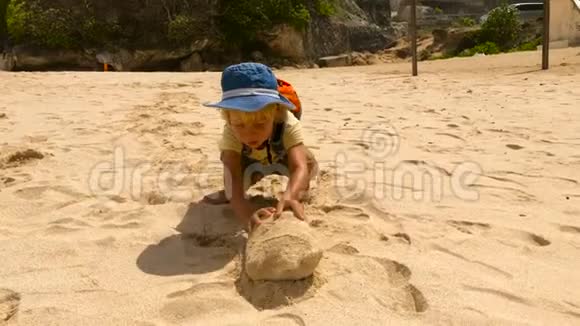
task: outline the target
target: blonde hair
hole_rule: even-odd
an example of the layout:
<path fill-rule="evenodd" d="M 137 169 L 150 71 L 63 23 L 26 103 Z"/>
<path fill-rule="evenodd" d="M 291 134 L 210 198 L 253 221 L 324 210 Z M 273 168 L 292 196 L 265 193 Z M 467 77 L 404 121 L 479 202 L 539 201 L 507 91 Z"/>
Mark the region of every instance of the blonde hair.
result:
<path fill-rule="evenodd" d="M 223 120 L 229 125 L 232 114 L 240 117 L 244 124 L 251 124 L 255 122 L 255 121 L 270 120 L 273 118 L 274 121 L 283 121 L 287 112 L 286 108 L 278 104 L 274 103 L 275 104 L 270 104 L 258 111 L 254 112 L 245 112 L 234 110 L 221 109 L 220 112 Z"/>

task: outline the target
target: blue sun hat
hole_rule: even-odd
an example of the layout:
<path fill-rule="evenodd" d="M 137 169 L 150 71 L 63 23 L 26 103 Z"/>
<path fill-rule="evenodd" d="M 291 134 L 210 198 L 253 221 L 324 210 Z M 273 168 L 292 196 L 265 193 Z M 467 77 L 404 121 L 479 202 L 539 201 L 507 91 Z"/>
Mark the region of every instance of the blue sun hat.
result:
<path fill-rule="evenodd" d="M 248 112 L 256 112 L 268 105 L 276 103 L 284 106 L 291 110 L 295 108 L 293 103 L 279 93 L 277 79 L 270 68 L 263 64 L 251 62 L 245 62 L 229 66 L 223 71 L 221 79 L 222 95 L 221 101 L 214 103 L 204 103 L 203 105 L 207 107 L 211 107 Z"/>

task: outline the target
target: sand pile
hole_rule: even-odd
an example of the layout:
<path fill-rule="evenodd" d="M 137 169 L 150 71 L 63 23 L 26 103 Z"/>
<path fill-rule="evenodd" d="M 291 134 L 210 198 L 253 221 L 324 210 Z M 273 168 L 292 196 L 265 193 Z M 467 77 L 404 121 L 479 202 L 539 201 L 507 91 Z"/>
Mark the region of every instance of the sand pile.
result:
<path fill-rule="evenodd" d="M 266 280 L 275 281 L 280 280 L 299 280 L 311 276 L 322 257 L 322 251 L 310 226 L 303 221 L 297 219 L 292 212 L 285 212 L 276 220 L 267 220 L 252 232 L 246 248 L 245 271 L 253 281 Z"/>

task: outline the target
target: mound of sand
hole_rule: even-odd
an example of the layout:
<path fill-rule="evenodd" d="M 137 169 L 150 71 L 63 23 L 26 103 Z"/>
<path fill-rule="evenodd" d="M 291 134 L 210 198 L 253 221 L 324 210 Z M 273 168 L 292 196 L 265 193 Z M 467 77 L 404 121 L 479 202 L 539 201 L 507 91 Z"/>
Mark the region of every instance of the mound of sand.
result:
<path fill-rule="evenodd" d="M 249 237 L 246 249 L 245 271 L 252 280 L 296 280 L 303 279 L 312 275 L 322 256 L 322 252 L 309 225 L 298 219 L 290 212 L 284 212 L 279 219 L 267 221 L 258 227 Z"/>

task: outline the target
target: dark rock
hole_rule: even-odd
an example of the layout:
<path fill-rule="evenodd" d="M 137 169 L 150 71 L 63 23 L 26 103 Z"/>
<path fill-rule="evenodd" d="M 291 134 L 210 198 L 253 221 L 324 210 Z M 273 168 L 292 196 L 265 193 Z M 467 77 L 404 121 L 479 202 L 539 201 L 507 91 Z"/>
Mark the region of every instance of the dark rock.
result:
<path fill-rule="evenodd" d="M 174 71 L 184 68 L 182 65 L 183 60 L 191 58 L 192 54 L 189 49 L 177 50 L 173 51 L 161 49 L 145 50 L 139 50 L 131 51 L 124 49 L 114 52 L 101 52 L 96 55 L 98 63 L 106 63 L 114 67 L 118 71 L 151 71 L 159 69 Z M 194 62 L 190 62 L 185 68 L 189 68 L 193 64 L 199 64 L 200 58 L 193 57 Z"/>
<path fill-rule="evenodd" d="M 375 25 L 358 25 L 348 27 L 350 50 L 355 51 L 368 51 L 375 52 L 392 46 L 395 40 L 393 36 L 389 36 L 386 31 Z"/>
<path fill-rule="evenodd" d="M 186 72 L 203 71 L 203 62 L 201 56 L 197 53 L 193 53 L 192 55 L 187 58 L 181 61 L 181 71 Z"/>
<path fill-rule="evenodd" d="M 5 70 L 22 71 L 37 71 L 60 70 L 95 70 L 98 64 L 94 56 L 89 52 L 69 50 L 59 50 L 45 49 L 29 46 L 16 46 L 11 51 L 4 54 L 3 55 L 8 63 L 5 68 L 12 68 Z"/>
<path fill-rule="evenodd" d="M 251 54 L 251 56 L 252 60 L 257 61 L 262 61 L 264 59 L 264 55 L 259 51 L 253 51 Z"/>
<path fill-rule="evenodd" d="M 477 45 L 477 38 L 479 34 L 479 28 L 456 28 L 454 29 L 434 29 L 432 33 L 434 38 L 431 50 L 433 52 L 443 52 L 447 54 L 456 55 L 466 49 L 469 49 Z"/>
<path fill-rule="evenodd" d="M 321 67 L 336 67 L 347 66 L 351 65 L 351 59 L 349 55 L 343 54 L 344 55 L 331 56 L 323 57 L 318 59 L 318 65 Z"/>
<path fill-rule="evenodd" d="M 267 45 L 269 50 L 273 55 L 287 59 L 298 60 L 304 60 L 306 57 L 306 53 L 304 43 L 304 35 L 294 28 L 285 24 L 278 25 L 270 32 L 260 35 L 259 39 Z"/>
<path fill-rule="evenodd" d="M 375 24 L 379 26 L 388 26 L 391 21 L 391 11 L 392 9 L 389 1 L 365 0 L 356 0 L 356 3 L 361 10 L 365 13 L 367 18 L 370 23 Z"/>
<path fill-rule="evenodd" d="M 11 71 L 14 69 L 15 63 L 14 61 L 14 57 L 12 53 L 0 53 L 0 71 Z"/>
<path fill-rule="evenodd" d="M 401 59 L 403 59 L 408 58 L 411 54 L 411 52 L 410 47 L 404 47 L 406 48 L 397 49 L 395 52 L 396 56 Z"/>
<path fill-rule="evenodd" d="M 354 51 L 351 55 L 351 61 L 352 65 L 367 65 L 368 63 L 365 55 L 361 53 L 355 52 Z"/>

